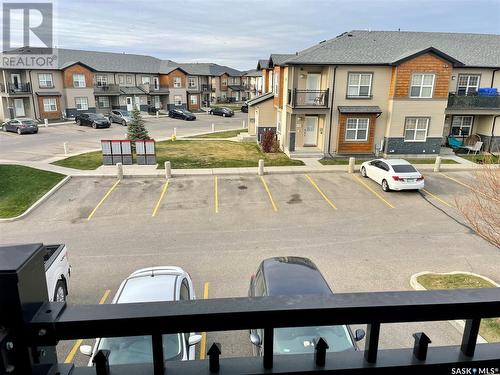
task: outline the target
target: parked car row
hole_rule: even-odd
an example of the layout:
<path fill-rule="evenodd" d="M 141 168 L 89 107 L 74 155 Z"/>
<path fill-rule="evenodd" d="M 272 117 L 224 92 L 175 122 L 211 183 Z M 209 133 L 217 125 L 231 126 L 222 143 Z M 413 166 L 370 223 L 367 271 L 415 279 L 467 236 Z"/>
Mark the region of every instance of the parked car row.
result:
<path fill-rule="evenodd" d="M 310 259 L 299 257 L 275 257 L 263 261 L 256 272 L 250 279 L 249 297 L 262 297 L 284 295 L 332 295 L 332 291 L 317 267 Z M 181 268 L 170 266 L 145 268 L 134 272 L 121 283 L 112 303 L 137 303 L 167 301 L 195 300 L 196 296 L 190 275 Z M 358 350 L 356 342 L 362 340 L 365 335 L 364 330 L 358 329 L 353 333 L 349 327 L 344 325 L 328 326 L 284 328 L 275 329 L 274 350 L 275 354 L 302 354 L 314 352 L 314 339 L 320 336 L 327 340 L 329 352 L 352 351 Z M 93 365 L 93 356 L 100 350 L 109 350 L 108 360 L 110 365 L 138 363 L 153 363 L 151 336 L 131 336 L 132 337 L 98 338 L 93 347 L 89 345 L 81 345 L 80 352 L 90 357 L 89 366 Z M 195 345 L 201 341 L 201 335 L 194 333 L 163 334 L 164 360 L 195 360 Z M 250 330 L 250 341 L 253 345 L 254 355 L 263 355 L 264 338 L 262 329 Z"/>
<path fill-rule="evenodd" d="M 34 134 L 38 133 L 38 125 L 36 121 L 30 118 L 15 118 L 2 123 L 2 131 L 7 132 L 15 132 L 20 135 L 28 133 Z"/>

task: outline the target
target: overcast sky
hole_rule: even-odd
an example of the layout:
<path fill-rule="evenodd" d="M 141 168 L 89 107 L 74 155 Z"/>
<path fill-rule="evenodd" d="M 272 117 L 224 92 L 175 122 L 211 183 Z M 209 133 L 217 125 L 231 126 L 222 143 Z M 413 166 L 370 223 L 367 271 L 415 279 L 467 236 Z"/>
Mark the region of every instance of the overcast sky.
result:
<path fill-rule="evenodd" d="M 294 53 L 326 39 L 330 39 L 343 32 L 356 29 L 420 31 L 434 31 L 488 33 L 500 34 L 500 0 L 330 0 L 243 0 L 202 0 L 163 0 L 159 1 L 109 0 L 57 0 L 56 5 L 56 38 L 58 47 L 144 54 L 180 62 L 214 62 L 240 69 L 254 69 L 259 58 L 267 58 L 270 53 Z"/>

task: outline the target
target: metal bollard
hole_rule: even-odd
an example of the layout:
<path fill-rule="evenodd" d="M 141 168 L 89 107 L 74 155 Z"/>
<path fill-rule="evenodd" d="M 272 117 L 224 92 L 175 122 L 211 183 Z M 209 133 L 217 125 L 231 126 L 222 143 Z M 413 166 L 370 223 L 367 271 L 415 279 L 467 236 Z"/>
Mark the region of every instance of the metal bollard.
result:
<path fill-rule="evenodd" d="M 263 159 L 259 159 L 258 164 L 258 174 L 259 176 L 263 176 L 264 174 L 264 161 Z"/>
<path fill-rule="evenodd" d="M 68 146 L 67 142 L 65 142 L 63 143 L 64 153 L 66 155 L 68 155 Z"/>
<path fill-rule="evenodd" d="M 348 173 L 354 173 L 355 165 L 355 157 L 351 157 L 349 158 Z"/>
<path fill-rule="evenodd" d="M 215 132 L 215 124 L 213 123 L 211 124 L 212 132 Z"/>
<path fill-rule="evenodd" d="M 439 172 L 440 170 L 441 162 L 441 158 L 442 160 L 441 156 L 436 156 L 436 158 L 434 166 L 434 172 Z"/>
<path fill-rule="evenodd" d="M 159 111 L 156 111 L 156 118 L 159 118 Z"/>
<path fill-rule="evenodd" d="M 165 176 L 167 179 L 171 178 L 171 162 L 169 161 L 165 161 L 164 164 L 165 172 Z"/>
<path fill-rule="evenodd" d="M 116 164 L 117 168 L 117 178 L 120 180 L 124 179 L 123 178 L 123 167 L 122 163 L 118 163 Z"/>
<path fill-rule="evenodd" d="M 44 126 L 47 127 L 48 127 L 48 119 L 44 119 Z"/>
<path fill-rule="evenodd" d="M 242 122 L 242 128 L 245 129 L 245 124 L 246 126 L 244 119 Z"/>

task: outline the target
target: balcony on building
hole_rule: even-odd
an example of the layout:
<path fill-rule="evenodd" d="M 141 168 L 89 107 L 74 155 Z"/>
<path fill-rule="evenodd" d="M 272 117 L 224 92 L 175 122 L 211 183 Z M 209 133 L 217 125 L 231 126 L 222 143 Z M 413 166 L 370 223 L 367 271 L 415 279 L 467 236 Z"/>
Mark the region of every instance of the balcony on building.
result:
<path fill-rule="evenodd" d="M 8 95 L 17 96 L 29 95 L 32 91 L 31 83 L 13 83 L 9 82 L 6 84 L 1 83 L 0 86 L 0 91 Z"/>
<path fill-rule="evenodd" d="M 289 105 L 294 108 L 328 108 L 329 89 L 323 90 L 294 89 L 293 91 L 289 89 Z"/>
<path fill-rule="evenodd" d="M 142 84 L 137 87 L 139 87 L 146 93 L 153 95 L 169 94 L 169 90 L 168 86 L 163 86 L 158 83 L 145 83 L 147 84 Z"/>
<path fill-rule="evenodd" d="M 480 88 L 477 92 L 473 92 L 466 95 L 462 95 L 455 93 L 450 93 L 448 98 L 447 113 L 451 113 L 454 111 L 479 111 L 483 113 L 495 112 L 500 112 L 500 96 L 497 88 L 490 88 L 486 89 Z"/>
<path fill-rule="evenodd" d="M 94 86 L 94 94 L 97 95 L 107 95 L 111 96 L 116 95 L 120 95 L 120 92 L 119 85 L 115 84 L 100 84 Z"/>
<path fill-rule="evenodd" d="M 215 91 L 215 87 L 211 86 L 213 85 L 207 84 L 201 84 L 201 91 L 204 92 L 211 92 Z"/>

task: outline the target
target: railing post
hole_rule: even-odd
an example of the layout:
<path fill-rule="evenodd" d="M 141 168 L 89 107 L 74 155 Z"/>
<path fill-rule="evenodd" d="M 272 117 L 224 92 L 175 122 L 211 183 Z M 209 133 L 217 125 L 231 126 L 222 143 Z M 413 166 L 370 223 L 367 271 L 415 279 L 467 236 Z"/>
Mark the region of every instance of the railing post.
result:
<path fill-rule="evenodd" d="M 433 171 L 435 172 L 439 172 L 440 171 L 441 161 L 441 156 L 436 156 L 435 163 Z"/>
<path fill-rule="evenodd" d="M 461 346 L 461 350 L 464 355 L 471 357 L 475 356 L 474 355 L 481 319 L 470 319 L 466 320 Z"/>
<path fill-rule="evenodd" d="M 380 323 L 372 323 L 367 325 L 367 329 L 365 349 L 364 354 L 365 360 L 369 363 L 375 363 L 377 359 L 378 345 L 379 341 L 380 327 Z"/>
<path fill-rule="evenodd" d="M 265 327 L 267 328 L 264 328 L 264 342 L 263 344 L 264 348 L 263 365 L 265 369 L 272 369 L 273 367 L 273 353 L 274 333 L 274 329 L 269 327 Z"/>
<path fill-rule="evenodd" d="M 164 361 L 163 344 L 163 339 L 161 334 L 153 334 L 152 337 L 152 341 L 153 363 L 153 371 L 154 375 L 164 375 L 165 369 Z"/>
<path fill-rule="evenodd" d="M 355 157 L 351 157 L 349 158 L 348 173 L 352 174 L 353 172 L 354 174 L 355 166 Z"/>

